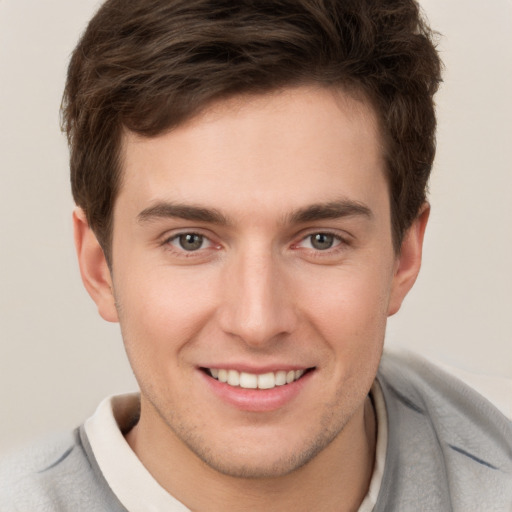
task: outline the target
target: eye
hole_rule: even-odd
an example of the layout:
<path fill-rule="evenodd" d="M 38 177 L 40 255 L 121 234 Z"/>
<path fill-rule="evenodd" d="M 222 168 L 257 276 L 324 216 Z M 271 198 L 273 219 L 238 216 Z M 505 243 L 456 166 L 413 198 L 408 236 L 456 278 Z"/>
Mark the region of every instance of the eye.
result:
<path fill-rule="evenodd" d="M 324 233 L 320 232 L 309 235 L 303 239 L 299 245 L 306 248 L 320 251 L 324 251 L 335 247 L 341 243 L 340 238 L 332 234 L 328 233 Z"/>
<path fill-rule="evenodd" d="M 209 239 L 200 234 L 194 233 L 183 233 L 178 235 L 177 235 L 169 240 L 170 244 L 175 247 L 183 250 L 189 252 L 197 251 L 211 246 L 212 244 Z"/>

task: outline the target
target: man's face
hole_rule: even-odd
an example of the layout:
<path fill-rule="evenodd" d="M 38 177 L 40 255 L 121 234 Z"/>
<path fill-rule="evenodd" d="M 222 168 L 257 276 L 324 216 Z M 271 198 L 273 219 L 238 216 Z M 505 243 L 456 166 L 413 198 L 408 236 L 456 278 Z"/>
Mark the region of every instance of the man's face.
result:
<path fill-rule="evenodd" d="M 184 446 L 213 468 L 230 475 L 271 476 L 286 474 L 312 459 L 318 452 L 361 429 L 365 399 L 376 373 L 382 349 L 387 315 L 397 310 L 401 292 L 396 291 L 397 260 L 392 247 L 389 198 L 376 119 L 371 108 L 343 93 L 304 87 L 262 96 L 244 97 L 214 104 L 207 112 L 165 135 L 148 139 L 126 134 L 123 149 L 123 181 L 114 211 L 112 281 L 118 316 L 127 352 L 141 388 L 141 418 L 137 429 L 158 448 Z"/>

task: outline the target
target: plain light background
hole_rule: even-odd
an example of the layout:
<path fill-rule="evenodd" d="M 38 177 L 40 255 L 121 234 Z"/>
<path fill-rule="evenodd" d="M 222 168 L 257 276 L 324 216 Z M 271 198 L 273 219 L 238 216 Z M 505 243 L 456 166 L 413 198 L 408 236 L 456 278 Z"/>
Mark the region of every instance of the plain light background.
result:
<path fill-rule="evenodd" d="M 87 21 L 100 3 L 94 0 L 0 0 L 0 453 L 52 430 L 72 428 L 80 424 L 106 395 L 135 389 L 136 385 L 124 353 L 118 326 L 102 321 L 81 284 L 72 243 L 71 220 L 72 201 L 69 186 L 66 143 L 59 129 L 58 113 L 68 57 Z M 442 89 L 438 96 L 438 154 L 431 183 L 432 214 L 426 237 L 423 268 L 419 279 L 400 313 L 389 321 L 387 344 L 398 344 L 469 371 L 512 378 L 512 2 L 508 0 L 422 0 L 423 7 L 433 27 L 443 34 L 439 47 L 446 67 Z"/>

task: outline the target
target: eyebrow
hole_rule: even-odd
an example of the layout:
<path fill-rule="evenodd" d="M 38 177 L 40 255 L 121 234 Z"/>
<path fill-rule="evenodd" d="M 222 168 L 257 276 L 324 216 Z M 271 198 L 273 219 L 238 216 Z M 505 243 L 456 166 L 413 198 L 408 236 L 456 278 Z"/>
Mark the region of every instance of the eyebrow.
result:
<path fill-rule="evenodd" d="M 189 205 L 165 202 L 161 202 L 147 208 L 138 214 L 137 218 L 139 222 L 143 223 L 163 218 L 178 218 L 186 220 L 210 223 L 224 225 L 228 225 L 229 223 L 226 217 L 217 210 Z"/>
<path fill-rule="evenodd" d="M 367 206 L 362 203 L 356 201 L 345 199 L 323 203 L 318 203 L 301 208 L 285 216 L 284 220 L 284 224 L 298 224 L 312 222 L 319 220 L 334 219 L 345 217 L 363 216 L 369 219 L 373 219 L 373 213 Z M 164 218 L 178 218 L 191 221 L 203 222 L 220 225 L 231 225 L 229 219 L 218 210 L 191 205 L 168 202 L 160 202 L 145 209 L 138 214 L 137 218 L 140 223 L 144 223 Z"/>
<path fill-rule="evenodd" d="M 347 199 L 315 204 L 300 209 L 294 212 L 286 218 L 287 223 L 294 224 L 298 224 L 328 219 L 336 219 L 346 217 L 352 217 L 361 216 L 369 219 L 373 219 L 373 213 L 369 207 L 360 202 Z"/>

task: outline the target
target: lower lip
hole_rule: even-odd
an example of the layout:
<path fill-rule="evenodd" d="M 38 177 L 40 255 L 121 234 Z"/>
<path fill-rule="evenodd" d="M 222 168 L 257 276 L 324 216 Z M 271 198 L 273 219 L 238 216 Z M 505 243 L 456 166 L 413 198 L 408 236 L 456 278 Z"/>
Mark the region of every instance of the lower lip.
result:
<path fill-rule="evenodd" d="M 310 379 L 314 371 L 309 371 L 296 381 L 292 383 L 265 390 L 255 389 L 248 389 L 230 386 L 229 384 L 223 383 L 211 377 L 204 372 L 200 370 L 199 371 L 209 387 L 220 399 L 240 410 L 252 412 L 267 412 L 276 410 L 281 408 L 295 399 Z"/>

